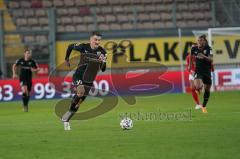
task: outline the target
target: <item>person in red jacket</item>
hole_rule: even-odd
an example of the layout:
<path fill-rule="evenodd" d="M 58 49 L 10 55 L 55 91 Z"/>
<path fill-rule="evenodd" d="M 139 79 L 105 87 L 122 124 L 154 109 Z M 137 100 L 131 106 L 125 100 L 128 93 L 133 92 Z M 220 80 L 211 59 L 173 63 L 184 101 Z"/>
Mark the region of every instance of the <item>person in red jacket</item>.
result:
<path fill-rule="evenodd" d="M 195 65 L 195 57 L 193 56 L 191 57 L 192 59 L 192 63 L 190 67 L 189 64 L 190 66 L 190 56 L 188 53 L 188 57 L 187 55 L 186 60 L 187 68 L 190 68 L 190 70 L 188 70 L 189 74 L 189 82 L 191 89 L 191 93 L 194 100 L 196 104 L 195 109 L 201 109 L 201 106 L 199 100 L 198 94 L 196 89 L 194 85 L 194 81 Z"/>

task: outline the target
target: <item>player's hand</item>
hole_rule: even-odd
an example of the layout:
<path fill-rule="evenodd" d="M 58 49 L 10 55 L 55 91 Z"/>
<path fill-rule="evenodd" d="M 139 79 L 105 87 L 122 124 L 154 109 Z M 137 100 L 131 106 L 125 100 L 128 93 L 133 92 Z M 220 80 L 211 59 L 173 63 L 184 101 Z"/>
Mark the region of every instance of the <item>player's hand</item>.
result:
<path fill-rule="evenodd" d="M 41 69 L 39 68 L 31 68 L 31 71 L 33 72 L 37 72 Z"/>
<path fill-rule="evenodd" d="M 205 57 L 205 55 L 201 53 L 200 52 L 197 56 L 198 59 L 204 59 Z"/>
<path fill-rule="evenodd" d="M 188 73 L 189 72 L 191 71 L 191 67 L 189 65 L 187 69 L 188 69 Z"/>
<path fill-rule="evenodd" d="M 191 75 L 194 77 L 195 76 L 195 72 L 193 71 L 191 71 Z"/>
<path fill-rule="evenodd" d="M 15 74 L 14 73 L 12 78 L 14 79 L 17 79 L 19 77 Z"/>
<path fill-rule="evenodd" d="M 101 54 L 98 59 L 100 62 L 106 62 L 106 57 L 102 54 Z"/>
<path fill-rule="evenodd" d="M 65 65 L 69 67 L 70 67 L 70 62 L 67 60 L 65 60 Z"/>

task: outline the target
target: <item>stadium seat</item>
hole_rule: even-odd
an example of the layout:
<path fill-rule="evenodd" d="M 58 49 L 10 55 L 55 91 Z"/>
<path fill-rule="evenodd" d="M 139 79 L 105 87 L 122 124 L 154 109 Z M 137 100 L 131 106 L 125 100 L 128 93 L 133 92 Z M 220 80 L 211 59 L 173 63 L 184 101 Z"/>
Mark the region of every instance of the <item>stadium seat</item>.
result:
<path fill-rule="evenodd" d="M 26 9 L 28 10 L 24 10 L 24 16 L 27 17 L 32 17 L 36 14 L 35 13 L 33 9 Z"/>
<path fill-rule="evenodd" d="M 47 14 L 46 10 L 42 9 L 36 9 L 35 11 L 35 15 L 38 17 L 46 17 L 47 15 Z"/>
<path fill-rule="evenodd" d="M 158 13 L 150 13 L 150 19 L 153 21 L 159 21 L 161 18 L 160 14 Z"/>
<path fill-rule="evenodd" d="M 63 1 L 57 0 L 53 0 L 53 5 L 56 7 L 64 7 L 64 5 Z"/>
<path fill-rule="evenodd" d="M 36 41 L 43 42 L 47 42 L 48 40 L 48 39 L 47 35 L 37 35 L 36 37 Z"/>
<path fill-rule="evenodd" d="M 91 6 L 95 6 L 97 4 L 97 0 L 87 0 L 86 3 Z"/>
<path fill-rule="evenodd" d="M 87 26 L 82 24 L 80 24 L 76 26 L 76 31 L 83 32 L 83 31 L 87 31 Z"/>
<path fill-rule="evenodd" d="M 66 25 L 67 24 L 71 24 L 72 22 L 72 18 L 69 18 L 69 16 L 63 16 L 59 18 L 61 19 L 60 20 L 61 24 Z"/>
<path fill-rule="evenodd" d="M 8 6 L 10 7 L 8 8 L 16 9 L 20 8 L 20 3 L 13 1 L 9 1 Z"/>
<path fill-rule="evenodd" d="M 42 1 L 36 0 L 32 0 L 31 4 L 31 8 L 42 8 L 43 6 Z"/>
<path fill-rule="evenodd" d="M 49 8 L 53 6 L 53 5 L 52 1 L 44 0 L 42 2 L 43 8 Z"/>
<path fill-rule="evenodd" d="M 97 30 L 95 25 L 93 24 L 88 24 L 87 29 L 88 31 L 92 31 Z"/>
<path fill-rule="evenodd" d="M 110 30 L 120 30 L 121 29 L 120 25 L 115 23 L 111 23 L 110 26 Z"/>
<path fill-rule="evenodd" d="M 65 27 L 61 25 L 58 25 L 57 27 L 57 31 L 60 32 L 65 32 Z"/>
<path fill-rule="evenodd" d="M 86 5 L 86 2 L 82 0 L 75 0 L 76 7 L 77 6 L 82 7 Z"/>
<path fill-rule="evenodd" d="M 105 6 L 101 7 L 101 13 L 104 14 L 109 14 L 113 12 L 113 10 L 111 6 Z"/>
<path fill-rule="evenodd" d="M 127 30 L 131 29 L 135 29 L 133 25 L 134 24 L 128 23 L 122 23 L 121 26 L 122 29 L 126 29 Z"/>
<path fill-rule="evenodd" d="M 64 6 L 69 7 L 73 7 L 75 3 L 74 4 L 74 0 L 64 0 Z"/>
<path fill-rule="evenodd" d="M 24 36 L 24 42 L 29 43 L 30 42 L 34 42 L 35 40 L 35 36 L 27 35 L 28 36 Z"/>
<path fill-rule="evenodd" d="M 57 10 L 57 16 L 64 16 L 68 15 L 68 10 L 65 8 L 60 8 L 58 9 Z"/>
<path fill-rule="evenodd" d="M 114 15 L 110 14 L 109 14 L 107 15 L 106 16 L 106 21 L 110 23 L 115 22 L 116 22 L 116 17 Z"/>
<path fill-rule="evenodd" d="M 98 16 L 97 17 L 97 23 L 100 23 L 105 22 L 105 16 L 101 15 L 100 15 Z"/>
<path fill-rule="evenodd" d="M 165 23 L 158 21 L 157 21 L 153 23 L 155 29 L 160 29 L 165 28 Z"/>
<path fill-rule="evenodd" d="M 32 26 L 31 30 L 36 31 L 40 31 L 44 29 L 40 26 Z"/>
<path fill-rule="evenodd" d="M 155 5 L 146 5 L 145 8 L 145 12 L 156 12 L 156 8 Z"/>
<path fill-rule="evenodd" d="M 13 0 L 11 1 L 6 1 L 7 7 L 11 9 L 24 8 L 28 8 L 32 7 L 38 9 L 34 9 L 22 10 L 24 9 L 10 11 L 12 17 L 18 29 L 24 29 L 28 28 L 38 30 L 42 29 L 48 30 L 48 16 L 46 8 L 55 7 L 57 16 L 57 25 L 62 25 L 57 30 L 69 32 L 74 30 L 85 31 L 92 28 L 87 26 L 95 26 L 94 22 L 95 14 L 96 14 L 98 28 L 119 30 L 119 28 L 130 29 L 135 27 L 131 24 L 136 21 L 140 27 L 145 28 L 149 25 L 149 29 L 154 28 L 170 28 L 174 26 L 172 12 L 173 4 L 174 0 L 148 0 L 150 1 L 142 0 L 116 0 L 112 1 L 106 0 L 89 0 L 85 1 L 81 0 L 44 0 L 40 1 L 36 0 L 23 0 L 21 1 Z M 211 9 L 211 5 L 208 0 L 194 1 L 196 0 L 178 0 L 176 3 L 176 21 L 179 26 L 191 26 L 195 27 L 199 26 L 198 23 L 203 22 L 203 26 L 211 25 L 212 18 Z M 196 23 L 188 25 L 189 21 L 195 21 Z M 83 27 L 79 24 L 86 25 L 86 27 Z M 135 12 L 136 10 L 137 20 L 135 17 Z M 77 26 L 69 27 L 71 24 Z M 200 12 L 195 11 L 200 8 Z M 100 23 L 102 27 L 99 27 Z M 108 24 L 108 27 L 104 26 Z M 24 18 L 28 21 L 23 20 Z M 42 10 L 40 5 L 42 5 Z M 38 25 L 41 27 L 36 27 Z"/>
<path fill-rule="evenodd" d="M 134 11 L 134 10 L 133 6 L 131 6 L 127 5 L 123 7 L 124 12 L 127 13 L 133 13 Z"/>
<path fill-rule="evenodd" d="M 99 30 L 103 30 L 104 31 L 110 30 L 109 25 L 102 23 L 103 24 L 99 24 Z"/>
<path fill-rule="evenodd" d="M 27 19 L 25 18 L 19 18 L 16 20 L 16 23 L 18 26 L 22 26 L 27 25 Z"/>
<path fill-rule="evenodd" d="M 21 17 L 25 14 L 23 14 L 23 10 L 18 10 L 20 9 L 16 10 L 12 10 L 11 12 L 13 17 Z"/>
<path fill-rule="evenodd" d="M 108 1 L 106 0 L 97 0 L 97 4 L 100 5 L 107 5 L 108 3 Z"/>
<path fill-rule="evenodd" d="M 123 22 L 128 22 L 128 18 L 127 15 L 119 14 L 118 13 L 117 18 L 118 22 L 122 23 Z"/>
<path fill-rule="evenodd" d="M 149 15 L 144 13 L 140 13 L 139 15 L 138 13 L 138 20 L 143 21 L 148 21 L 150 19 Z"/>
<path fill-rule="evenodd" d="M 32 2 L 23 0 L 19 2 L 21 3 L 20 4 L 21 8 L 30 8 L 31 7 L 31 3 Z"/>
<path fill-rule="evenodd" d="M 39 18 L 39 24 L 42 25 L 48 25 L 49 22 L 48 18 L 44 17 L 40 17 L 42 18 Z"/>
<path fill-rule="evenodd" d="M 174 26 L 173 22 L 172 21 L 168 21 L 165 23 L 165 27 L 168 28 L 173 28 Z"/>
<path fill-rule="evenodd" d="M 38 19 L 36 18 L 28 18 L 27 21 L 28 25 L 32 26 L 33 25 L 37 25 L 38 23 Z"/>
<path fill-rule="evenodd" d="M 65 31 L 68 32 L 76 32 L 76 30 L 74 26 L 72 25 L 68 25 L 65 27 Z"/>
<path fill-rule="evenodd" d="M 79 24 L 83 23 L 83 18 L 79 16 L 73 16 L 73 18 L 72 19 L 74 24 Z"/>
<path fill-rule="evenodd" d="M 119 6 L 113 6 L 113 12 L 117 14 L 120 14 L 124 12 L 123 7 Z"/>

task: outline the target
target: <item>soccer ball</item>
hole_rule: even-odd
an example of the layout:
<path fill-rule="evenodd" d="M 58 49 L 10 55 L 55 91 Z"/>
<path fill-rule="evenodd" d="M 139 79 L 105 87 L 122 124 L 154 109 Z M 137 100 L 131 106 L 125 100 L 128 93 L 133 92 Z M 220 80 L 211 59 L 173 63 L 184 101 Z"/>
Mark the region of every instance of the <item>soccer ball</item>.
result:
<path fill-rule="evenodd" d="M 125 130 L 128 130 L 132 128 L 133 126 L 133 122 L 130 118 L 126 117 L 122 119 L 120 123 L 120 127 Z"/>

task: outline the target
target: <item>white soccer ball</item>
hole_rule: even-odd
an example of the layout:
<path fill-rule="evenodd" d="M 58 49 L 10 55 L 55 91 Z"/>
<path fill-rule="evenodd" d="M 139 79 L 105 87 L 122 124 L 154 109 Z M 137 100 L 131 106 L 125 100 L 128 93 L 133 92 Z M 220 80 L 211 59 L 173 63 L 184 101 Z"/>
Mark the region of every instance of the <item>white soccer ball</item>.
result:
<path fill-rule="evenodd" d="M 120 127 L 125 130 L 128 130 L 132 128 L 133 126 L 133 122 L 130 118 L 126 117 L 122 119 L 120 123 Z"/>

